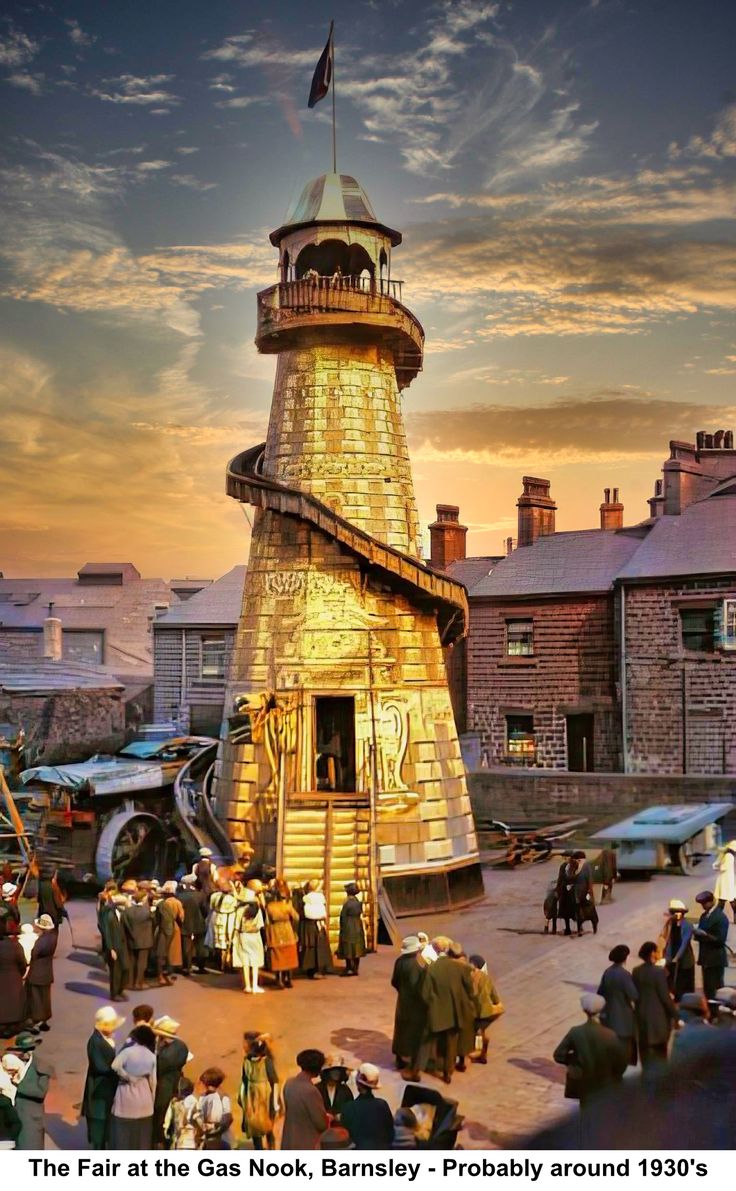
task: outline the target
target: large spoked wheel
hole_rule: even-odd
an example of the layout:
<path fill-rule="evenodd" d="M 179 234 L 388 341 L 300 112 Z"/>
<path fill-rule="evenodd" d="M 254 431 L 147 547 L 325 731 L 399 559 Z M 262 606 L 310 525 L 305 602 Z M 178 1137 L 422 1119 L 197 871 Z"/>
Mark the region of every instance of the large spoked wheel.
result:
<path fill-rule="evenodd" d="M 96 855 L 97 876 L 102 881 L 113 879 L 119 882 L 127 878 L 144 879 L 154 877 L 163 870 L 166 853 L 166 838 L 163 826 L 158 818 L 146 812 L 132 810 L 117 813 L 105 824 L 98 843 Z"/>

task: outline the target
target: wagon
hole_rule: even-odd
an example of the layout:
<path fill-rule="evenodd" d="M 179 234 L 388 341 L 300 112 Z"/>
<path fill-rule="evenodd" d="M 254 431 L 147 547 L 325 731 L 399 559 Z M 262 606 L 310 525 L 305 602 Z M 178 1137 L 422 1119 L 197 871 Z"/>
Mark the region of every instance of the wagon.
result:
<path fill-rule="evenodd" d="M 721 842 L 721 822 L 733 808 L 734 804 L 721 802 L 656 806 L 644 809 L 631 816 L 596 833 L 592 838 L 616 849 L 618 872 L 648 872 L 678 869 L 687 876 L 710 870 Z"/>
<path fill-rule="evenodd" d="M 521 864 L 539 863 L 548 860 L 554 850 L 559 850 L 562 843 L 569 840 L 580 826 L 588 821 L 584 817 L 555 823 L 541 824 L 534 822 L 507 823 L 499 820 L 476 820 L 476 829 L 482 851 L 482 861 L 494 866 L 516 867 Z"/>

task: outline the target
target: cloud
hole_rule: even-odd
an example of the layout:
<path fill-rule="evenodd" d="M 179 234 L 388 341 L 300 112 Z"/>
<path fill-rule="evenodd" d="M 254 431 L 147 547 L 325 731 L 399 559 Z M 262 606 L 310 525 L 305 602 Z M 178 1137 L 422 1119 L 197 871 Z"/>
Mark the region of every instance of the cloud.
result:
<path fill-rule="evenodd" d="M 182 187 L 195 191 L 206 192 L 217 187 L 218 183 L 210 181 L 203 181 L 190 174 L 175 174 L 170 176 L 170 181 Z"/>
<path fill-rule="evenodd" d="M 6 34 L 0 37 L 0 66 L 13 68 L 25 65 L 37 55 L 40 49 L 40 42 L 34 39 L 11 24 Z"/>
<path fill-rule="evenodd" d="M 322 50 L 323 45 L 310 49 L 289 49 L 271 38 L 256 36 L 253 32 L 226 38 L 220 46 L 206 52 L 202 56 L 203 60 L 227 62 L 242 68 L 260 67 L 270 65 L 293 67 L 314 67 Z"/>
<path fill-rule="evenodd" d="M 543 404 L 481 404 L 463 408 L 416 412 L 407 417 L 407 430 L 413 458 L 425 462 L 469 462 L 502 466 L 527 466 L 532 458 L 544 458 L 556 465 L 616 460 L 660 458 L 666 446 L 665 436 L 691 442 L 698 427 L 733 424 L 736 408 L 666 400 L 651 393 L 627 387 L 600 391 L 583 397 L 569 397 Z"/>
<path fill-rule="evenodd" d="M 693 136 L 683 149 L 674 142 L 670 147 L 670 156 L 677 158 L 687 154 L 697 157 L 715 159 L 731 158 L 736 156 L 736 101 L 727 105 L 718 115 L 713 130 L 709 136 Z"/>
<path fill-rule="evenodd" d="M 191 155 L 199 152 L 200 151 L 198 147 L 188 146 L 180 146 L 175 150 L 179 154 L 185 156 Z"/>
<path fill-rule="evenodd" d="M 6 77 L 5 81 L 12 86 L 29 91 L 32 94 L 37 96 L 43 93 L 44 74 L 38 73 L 33 74 L 26 71 L 16 71 Z"/>
<path fill-rule="evenodd" d="M 220 108 L 243 109 L 253 105 L 265 102 L 264 97 L 258 96 L 241 96 L 239 97 L 233 97 L 226 100 L 219 101 L 216 106 Z"/>
<path fill-rule="evenodd" d="M 76 19 L 65 19 L 65 23 L 69 29 L 69 38 L 77 49 L 89 48 L 96 40 L 95 36 L 83 30 Z"/>
<path fill-rule="evenodd" d="M 164 160 L 154 159 L 155 160 L 143 161 L 136 164 L 135 169 L 144 173 L 158 172 L 170 167 L 172 163 Z"/>
<path fill-rule="evenodd" d="M 166 104 L 175 105 L 180 104 L 180 97 L 161 88 L 161 84 L 172 81 L 173 75 L 163 74 L 139 77 L 129 74 L 124 74 L 116 78 L 102 80 L 115 89 L 105 91 L 97 89 L 91 91 L 92 95 L 106 102 L 123 105 L 146 106 Z"/>

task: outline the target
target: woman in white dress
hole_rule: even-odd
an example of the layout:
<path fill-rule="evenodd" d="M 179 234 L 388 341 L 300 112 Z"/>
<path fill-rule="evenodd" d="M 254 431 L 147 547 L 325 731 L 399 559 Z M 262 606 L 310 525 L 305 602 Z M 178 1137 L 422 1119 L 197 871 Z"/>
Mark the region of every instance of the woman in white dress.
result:
<path fill-rule="evenodd" d="M 722 910 L 729 901 L 736 923 L 736 873 L 735 869 L 736 857 L 736 840 L 732 840 L 721 850 L 718 857 L 713 866 L 718 871 L 714 892 L 714 896 Z"/>
<path fill-rule="evenodd" d="M 264 919 L 256 891 L 245 889 L 244 900 L 239 903 L 234 918 L 234 929 L 232 947 L 232 962 L 233 968 L 242 970 L 244 992 L 258 994 L 264 991 L 258 984 L 259 970 L 263 967 L 265 958 L 262 935 Z"/>

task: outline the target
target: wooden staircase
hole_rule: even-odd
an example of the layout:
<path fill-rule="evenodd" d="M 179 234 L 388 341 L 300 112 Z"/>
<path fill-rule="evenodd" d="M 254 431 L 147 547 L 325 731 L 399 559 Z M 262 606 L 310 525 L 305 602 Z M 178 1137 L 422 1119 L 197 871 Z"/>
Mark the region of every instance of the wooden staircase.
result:
<path fill-rule="evenodd" d="M 316 878 L 322 881 L 328 908 L 330 941 L 334 952 L 338 944 L 340 911 L 345 898 L 344 885 L 355 880 L 361 889 L 364 908 L 363 920 L 368 950 L 374 950 L 376 931 L 376 894 L 373 875 L 370 807 L 366 803 L 332 798 L 317 794 L 313 800 L 300 799 L 289 802 L 285 808 L 279 869 L 290 885 L 302 884 L 307 880 Z"/>

